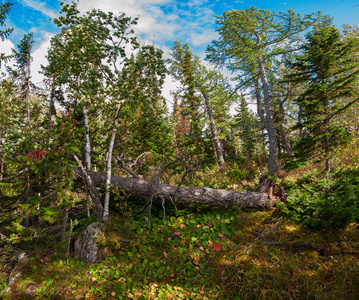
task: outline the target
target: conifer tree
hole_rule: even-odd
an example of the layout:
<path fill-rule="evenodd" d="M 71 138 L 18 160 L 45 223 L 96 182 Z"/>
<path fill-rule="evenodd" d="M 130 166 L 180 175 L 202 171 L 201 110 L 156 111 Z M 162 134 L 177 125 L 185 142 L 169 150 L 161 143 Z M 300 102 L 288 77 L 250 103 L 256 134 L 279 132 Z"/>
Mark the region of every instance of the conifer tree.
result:
<path fill-rule="evenodd" d="M 8 2 L 6 2 L 0 5 L 0 27 L 1 27 L 5 26 L 5 22 L 6 18 L 10 11 L 12 4 Z M 0 39 L 3 41 L 10 35 L 13 30 L 12 28 L 7 28 L 4 30 L 0 30 Z M 0 65 L 1 67 L 1 62 L 4 61 L 8 60 L 10 57 L 5 55 L 4 53 L 0 53 Z"/>
<path fill-rule="evenodd" d="M 33 86 L 31 82 L 31 69 L 32 55 L 31 57 L 32 46 L 34 42 L 32 33 L 28 33 L 30 34 L 25 34 L 23 39 L 22 39 L 17 47 L 17 50 L 13 49 L 13 56 L 15 59 L 15 69 L 7 68 L 12 78 L 18 87 L 19 96 L 26 105 L 27 114 L 26 115 L 26 122 L 30 124 L 30 118 L 31 106 L 30 99 L 31 87 Z"/>
<path fill-rule="evenodd" d="M 303 53 L 296 56 L 296 60 L 289 64 L 293 69 L 293 73 L 287 76 L 287 80 L 299 83 L 305 83 L 307 86 L 305 91 L 295 100 L 300 108 L 300 121 L 297 126 L 303 128 L 303 136 L 295 148 L 295 154 L 299 161 L 304 161 L 310 158 L 317 157 L 323 154 L 325 161 L 325 168 L 329 173 L 331 170 L 331 154 L 335 148 L 349 140 L 349 133 L 346 128 L 336 121 L 339 114 L 344 111 L 359 99 L 357 95 L 354 85 L 358 78 L 359 71 L 357 54 L 358 52 L 357 39 L 343 39 L 338 29 L 334 26 L 327 26 L 318 28 L 306 36 L 306 43 L 303 48 Z"/>
<path fill-rule="evenodd" d="M 171 61 L 171 71 L 172 75 L 182 82 L 185 90 L 184 96 L 186 109 L 185 113 L 187 113 L 191 121 L 190 123 L 192 136 L 197 147 L 197 155 L 201 154 L 199 148 L 199 143 L 204 141 L 199 140 L 203 133 L 200 127 L 201 121 L 207 123 L 210 129 L 210 139 L 212 142 L 215 150 L 214 153 L 218 164 L 222 173 L 225 172 L 225 166 L 223 146 L 220 138 L 219 123 L 227 121 L 223 117 L 229 108 L 229 103 L 235 98 L 227 81 L 219 72 L 206 68 L 200 61 L 199 57 L 193 55 L 188 45 L 175 42 L 173 49 L 173 58 Z"/>
<path fill-rule="evenodd" d="M 263 98 L 265 113 L 261 119 L 267 131 L 269 149 L 268 170 L 270 175 L 274 176 L 279 169 L 277 148 L 277 141 L 273 111 L 273 97 L 268 79 L 268 73 L 271 72 L 272 61 L 278 60 L 281 56 L 289 52 L 294 51 L 298 44 L 300 38 L 300 34 L 317 22 L 321 18 L 321 14 L 313 15 L 307 15 L 303 17 L 291 10 L 286 13 L 279 12 L 279 13 L 252 7 L 245 10 L 233 10 L 224 12 L 222 17 L 217 18 L 219 39 L 212 41 L 211 45 L 207 48 L 207 59 L 211 62 L 222 66 L 224 65 L 233 72 L 238 72 L 239 86 L 247 86 L 254 90 L 257 98 L 258 105 L 260 106 Z"/>
<path fill-rule="evenodd" d="M 259 128 L 257 128 L 257 119 L 251 111 L 249 110 L 248 105 L 243 94 L 240 97 L 239 109 L 236 109 L 237 113 L 235 116 L 236 127 L 239 129 L 238 135 L 240 138 L 243 153 L 247 155 L 251 161 L 253 157 L 254 151 L 255 151 L 256 137 Z"/>

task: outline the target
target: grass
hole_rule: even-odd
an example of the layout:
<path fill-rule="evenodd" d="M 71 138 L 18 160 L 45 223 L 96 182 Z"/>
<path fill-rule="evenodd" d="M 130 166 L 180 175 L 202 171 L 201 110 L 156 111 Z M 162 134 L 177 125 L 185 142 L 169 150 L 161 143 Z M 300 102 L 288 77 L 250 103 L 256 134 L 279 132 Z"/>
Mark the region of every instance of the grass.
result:
<path fill-rule="evenodd" d="M 23 269 L 23 278 L 18 280 L 4 299 L 334 299 L 359 299 L 359 279 L 357 275 L 359 270 L 359 240 L 357 224 L 351 224 L 347 229 L 334 230 L 311 231 L 286 218 L 280 219 L 280 212 L 276 210 L 265 212 L 246 212 L 235 210 L 215 210 L 211 208 L 200 208 L 195 206 L 181 211 L 179 216 L 168 216 L 164 222 L 160 210 L 154 212 L 150 226 L 147 219 L 137 217 L 128 211 L 124 214 L 113 215 L 106 228 L 106 238 L 98 242 L 106 249 L 106 257 L 101 261 L 88 266 L 70 254 L 68 265 L 65 252 L 59 245 L 49 244 L 45 246 L 45 241 L 38 241 L 38 252 L 33 248 L 30 263 Z M 295 247 L 295 242 L 310 243 L 326 250 L 322 252 L 302 247 Z M 9 272 L 4 263 L 0 267 L 1 275 Z M 0 277 L 0 287 L 5 287 L 6 278 Z M 272 242 L 286 242 L 280 245 Z"/>

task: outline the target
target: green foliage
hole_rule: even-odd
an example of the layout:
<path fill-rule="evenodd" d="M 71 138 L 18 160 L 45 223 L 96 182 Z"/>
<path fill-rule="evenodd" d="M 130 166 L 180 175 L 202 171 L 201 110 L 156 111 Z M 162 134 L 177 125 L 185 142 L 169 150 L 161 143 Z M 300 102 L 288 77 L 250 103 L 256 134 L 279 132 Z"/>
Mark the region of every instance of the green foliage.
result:
<path fill-rule="evenodd" d="M 172 76 L 178 80 L 181 84 L 175 95 L 175 104 L 173 118 L 176 140 L 177 154 L 190 155 L 197 161 L 196 165 L 200 167 L 209 162 L 216 159 L 221 167 L 221 171 L 224 171 L 224 150 L 223 144 L 229 141 L 229 124 L 231 119 L 229 115 L 229 111 L 230 105 L 236 101 L 237 97 L 227 79 L 219 72 L 205 67 L 198 56 L 194 55 L 187 44 L 182 44 L 176 40 L 170 61 L 170 72 Z M 180 98 L 181 102 L 177 103 Z"/>
<path fill-rule="evenodd" d="M 237 113 L 234 117 L 233 125 L 232 125 L 239 139 L 243 156 L 247 157 L 249 161 L 256 159 L 260 154 L 259 145 L 263 144 L 264 135 L 261 132 L 261 128 L 262 126 L 259 121 L 257 116 L 250 110 L 243 93 L 240 98 L 239 107 L 236 111 Z"/>
<path fill-rule="evenodd" d="M 321 159 L 323 155 L 327 162 L 334 151 L 340 146 L 348 142 L 350 138 L 349 126 L 344 126 L 338 118 L 339 114 L 346 110 L 358 100 L 356 90 L 354 85 L 358 78 L 358 62 L 356 58 L 357 48 L 357 40 L 353 38 L 344 39 L 337 28 L 333 26 L 327 26 L 317 29 L 307 35 L 302 54 L 297 55 L 295 62 L 289 63 L 293 72 L 287 76 L 287 80 L 306 85 L 305 90 L 295 101 L 301 109 L 296 128 L 301 128 L 303 135 L 301 139 L 294 148 L 295 155 L 300 162 L 307 160 L 314 157 Z M 328 172 L 331 169 L 327 167 Z"/>
<path fill-rule="evenodd" d="M 359 194 L 359 169 L 338 170 L 330 179 L 317 180 L 312 174 L 307 174 L 300 179 L 292 186 L 288 192 L 288 207 L 281 206 L 282 211 L 286 214 L 299 221 L 308 227 L 317 229 L 324 228 L 344 228 L 353 222 L 358 220 L 359 216 L 358 196 Z"/>
<path fill-rule="evenodd" d="M 11 7 L 13 4 L 9 2 L 6 2 L 0 5 L 0 27 L 1 27 L 5 26 L 5 22 L 6 18 L 10 11 Z M 3 41 L 10 35 L 13 30 L 12 28 L 7 28 L 4 30 L 0 30 L 0 39 Z M 6 56 L 2 53 L 0 53 L 0 67 L 2 61 L 6 61 L 11 57 L 7 56 Z"/>
<path fill-rule="evenodd" d="M 106 227 L 106 237 L 99 245 L 107 249 L 103 260 L 90 265 L 70 256 L 66 264 L 66 254 L 62 251 L 54 251 L 49 244 L 46 248 L 37 247 L 27 267 L 23 269 L 23 278 L 16 282 L 6 299 L 27 299 L 30 285 L 33 291 L 32 298 L 46 299 L 57 293 L 58 297 L 73 299 L 74 297 L 83 298 L 148 299 L 237 299 L 241 298 L 256 299 L 283 299 L 283 294 L 298 299 L 307 298 L 311 295 L 319 295 L 324 299 L 330 299 L 335 291 L 347 299 L 358 294 L 358 284 L 357 273 L 359 266 L 353 254 L 345 254 L 358 246 L 357 235 L 357 226 L 344 230 L 323 231 L 319 233 L 311 232 L 288 220 L 278 221 L 278 212 L 249 212 L 216 210 L 192 206 L 181 211 L 179 217 L 167 216 L 165 223 L 161 217 L 154 217 L 150 226 L 146 219 L 135 217 L 130 213 L 126 216 L 112 217 Z M 322 255 L 319 251 L 292 247 L 283 247 L 267 243 L 268 236 L 271 241 L 290 241 L 308 243 L 325 247 L 326 254 Z M 323 290 L 328 281 L 333 283 Z M 271 233 L 264 238 L 260 237 L 267 232 Z M 4 270 L 0 261 L 0 272 Z M 12 248 L 5 248 L 11 254 Z M 41 237 L 37 243 L 43 243 Z M 0 276 L 0 285 L 4 285 Z M 335 242 L 346 240 L 339 244 Z M 288 275 L 291 280 L 288 284 Z"/>

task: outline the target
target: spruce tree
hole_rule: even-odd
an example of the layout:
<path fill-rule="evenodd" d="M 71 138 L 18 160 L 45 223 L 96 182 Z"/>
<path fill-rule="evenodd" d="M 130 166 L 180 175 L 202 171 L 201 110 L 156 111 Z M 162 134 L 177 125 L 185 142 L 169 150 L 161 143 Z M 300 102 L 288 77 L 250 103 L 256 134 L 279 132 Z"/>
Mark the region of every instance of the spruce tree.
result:
<path fill-rule="evenodd" d="M 303 53 L 296 56 L 296 60 L 288 65 L 293 68 L 293 73 L 287 76 L 287 80 L 298 83 L 307 85 L 306 90 L 295 100 L 300 108 L 300 119 L 296 127 L 302 127 L 303 137 L 295 147 L 295 155 L 300 163 L 310 158 L 324 156 L 326 171 L 331 172 L 331 154 L 334 149 L 348 141 L 349 135 L 349 131 L 343 126 L 337 122 L 338 115 L 349 107 L 358 100 L 353 84 L 357 80 L 359 72 L 357 54 L 357 39 L 343 39 L 338 29 L 334 26 L 328 26 L 319 28 L 306 35 L 306 43 L 303 48 Z"/>

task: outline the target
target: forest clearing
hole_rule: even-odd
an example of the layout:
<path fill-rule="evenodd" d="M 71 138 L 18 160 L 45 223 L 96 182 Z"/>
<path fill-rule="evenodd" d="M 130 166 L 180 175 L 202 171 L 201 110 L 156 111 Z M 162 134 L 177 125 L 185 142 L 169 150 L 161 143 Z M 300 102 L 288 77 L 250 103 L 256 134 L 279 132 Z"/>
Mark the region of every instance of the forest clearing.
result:
<path fill-rule="evenodd" d="M 40 87 L 31 80 L 33 33 L 26 33 L 10 57 L 1 53 L 0 62 L 7 67 L 1 78 L 0 107 L 0 299 L 341 299 L 359 299 L 359 294 L 359 127 L 359 27 L 355 25 L 334 26 L 331 17 L 319 12 L 302 16 L 291 10 L 280 12 L 251 8 L 225 11 L 216 20 L 217 36 L 207 47 L 205 60 L 194 54 L 187 43 L 175 41 L 169 53 L 139 40 L 134 29 L 139 19 L 94 9 L 80 14 L 77 3 L 62 3 L 59 17 L 52 19 L 61 31 L 51 38 L 51 45 L 47 52 L 48 65 L 42 66 L 43 83 Z M 0 36 L 4 41 L 13 33 L 5 24 L 13 5 L 6 2 L 0 5 Z M 168 77 L 178 83 L 171 104 L 163 97 L 163 86 Z M 224 70 L 230 71 L 232 78 L 226 78 Z"/>

